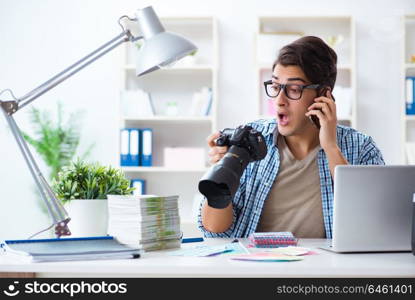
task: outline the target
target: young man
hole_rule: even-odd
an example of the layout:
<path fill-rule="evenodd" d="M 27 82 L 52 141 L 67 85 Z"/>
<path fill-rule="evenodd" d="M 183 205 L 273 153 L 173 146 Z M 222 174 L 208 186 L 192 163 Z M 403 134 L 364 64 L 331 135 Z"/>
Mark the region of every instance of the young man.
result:
<path fill-rule="evenodd" d="M 381 154 L 371 138 L 348 127 L 337 125 L 336 105 L 331 92 L 334 88 L 337 72 L 337 54 L 318 37 L 308 36 L 299 39 L 281 49 L 272 69 L 272 79 L 264 83 L 268 96 L 273 98 L 278 116 L 272 120 L 260 120 L 248 124 L 263 134 L 268 150 L 267 156 L 263 160 L 250 163 L 241 178 L 239 188 L 229 206 L 223 209 L 217 209 L 209 206 L 206 200 L 201 203 L 199 218 L 199 227 L 207 237 L 246 237 L 256 231 L 289 231 L 299 238 L 332 238 L 333 208 L 333 186 L 334 170 L 337 165 L 356 165 L 385 164 Z M 220 134 L 215 132 L 207 139 L 210 149 L 211 164 L 218 162 L 227 151 L 227 147 L 217 147 L 214 141 Z"/>

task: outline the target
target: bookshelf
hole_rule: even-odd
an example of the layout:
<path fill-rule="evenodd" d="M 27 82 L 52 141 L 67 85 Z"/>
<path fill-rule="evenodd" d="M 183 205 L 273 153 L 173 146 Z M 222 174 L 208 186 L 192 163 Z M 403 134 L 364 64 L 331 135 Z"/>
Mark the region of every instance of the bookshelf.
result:
<path fill-rule="evenodd" d="M 255 53 L 256 69 L 257 110 L 259 118 L 272 118 L 272 103 L 266 96 L 263 86 L 263 82 L 270 79 L 272 74 L 272 65 L 277 56 L 278 51 L 281 47 L 302 36 L 309 35 L 317 36 L 326 41 L 333 41 L 337 39 L 337 44 L 331 44 L 338 56 L 337 75 L 336 83 L 333 93 L 336 99 L 338 118 L 339 123 L 356 128 L 357 124 L 356 119 L 356 104 L 357 102 L 355 69 L 355 25 L 352 16 L 310 16 L 282 15 L 280 16 L 262 16 L 257 18 L 256 43 L 256 55 Z M 275 45 L 265 50 L 264 45 Z"/>
<path fill-rule="evenodd" d="M 135 77 L 134 51 L 138 51 L 134 45 L 126 45 L 122 53 L 121 84 L 121 90 L 128 90 L 133 91 L 137 89 L 150 93 L 155 112 L 153 116 L 132 117 L 122 115 L 122 110 L 120 105 L 120 128 L 153 128 L 153 167 L 121 167 L 129 179 L 139 178 L 146 180 L 146 193 L 160 195 L 179 195 L 179 208 L 184 236 L 200 235 L 196 225 L 195 215 L 200 197 L 197 189 L 199 180 L 208 168 L 206 137 L 216 130 L 218 97 L 217 88 L 218 56 L 218 43 L 217 22 L 215 18 L 210 16 L 174 16 L 159 18 L 166 30 L 179 34 L 189 39 L 198 47 L 198 51 L 190 61 L 186 58 L 171 67 L 162 69 L 139 78 Z M 165 147 L 196 147 L 205 149 L 205 165 L 192 168 L 165 167 L 163 153 Z M 193 95 L 204 87 L 211 88 L 212 102 L 209 115 L 193 115 L 189 113 Z M 177 104 L 178 115 L 166 115 L 166 104 L 172 101 Z"/>
<path fill-rule="evenodd" d="M 415 76 L 415 15 L 407 15 L 402 17 L 402 28 L 403 32 L 402 55 L 403 59 L 402 68 L 402 94 L 401 98 L 402 130 L 402 163 L 407 164 L 415 164 L 415 161 L 409 157 L 414 157 L 415 151 L 415 115 L 406 115 L 406 85 L 405 78 L 408 76 Z M 412 61 L 412 56 L 414 56 Z"/>

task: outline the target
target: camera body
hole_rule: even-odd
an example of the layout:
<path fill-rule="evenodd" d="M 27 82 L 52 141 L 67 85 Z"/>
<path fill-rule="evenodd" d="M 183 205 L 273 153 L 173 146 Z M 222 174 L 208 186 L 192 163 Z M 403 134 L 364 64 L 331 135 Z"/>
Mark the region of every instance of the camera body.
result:
<path fill-rule="evenodd" d="M 234 129 L 227 128 L 222 131 L 220 136 L 216 141 L 216 146 L 240 147 L 248 151 L 249 155 L 249 162 L 263 159 L 267 155 L 267 150 L 264 139 L 261 133 L 249 126 L 239 126 L 238 128 Z"/>
<path fill-rule="evenodd" d="M 216 208 L 223 208 L 227 207 L 233 198 L 239 186 L 241 177 L 249 162 L 251 162 L 263 159 L 267 153 L 267 147 L 263 135 L 258 131 L 249 126 L 240 126 L 235 129 L 224 129 L 216 141 L 216 145 L 229 147 L 228 151 L 222 159 L 208 170 L 199 182 L 199 190 L 207 199 L 209 206 Z"/>

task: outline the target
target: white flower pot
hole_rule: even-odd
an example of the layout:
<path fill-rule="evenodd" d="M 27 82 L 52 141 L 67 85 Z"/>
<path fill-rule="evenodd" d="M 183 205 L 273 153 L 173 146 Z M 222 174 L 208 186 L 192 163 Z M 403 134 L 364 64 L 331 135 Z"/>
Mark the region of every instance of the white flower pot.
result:
<path fill-rule="evenodd" d="M 68 226 L 71 232 L 71 237 L 101 236 L 107 235 L 108 214 L 107 201 L 106 199 L 99 199 L 95 200 L 87 199 L 78 199 L 76 200 L 72 200 L 65 204 L 64 206 L 71 220 L 68 224 Z"/>

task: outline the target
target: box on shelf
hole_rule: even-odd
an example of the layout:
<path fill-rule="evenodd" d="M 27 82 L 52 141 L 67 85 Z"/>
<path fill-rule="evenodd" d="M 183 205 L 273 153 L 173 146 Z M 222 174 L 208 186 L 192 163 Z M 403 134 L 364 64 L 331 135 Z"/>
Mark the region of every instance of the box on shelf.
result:
<path fill-rule="evenodd" d="M 258 35 L 257 52 L 257 60 L 261 63 L 270 64 L 277 58 L 278 52 L 282 47 L 288 44 L 301 37 L 302 35 L 301 33 L 291 32 L 283 32 L 281 33 L 275 32 L 271 33 L 261 33 Z"/>
<path fill-rule="evenodd" d="M 205 167 L 205 148 L 189 147 L 168 147 L 164 149 L 164 161 L 165 167 L 173 168 L 188 169 L 202 168 Z"/>

